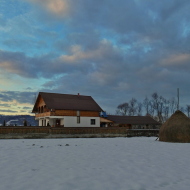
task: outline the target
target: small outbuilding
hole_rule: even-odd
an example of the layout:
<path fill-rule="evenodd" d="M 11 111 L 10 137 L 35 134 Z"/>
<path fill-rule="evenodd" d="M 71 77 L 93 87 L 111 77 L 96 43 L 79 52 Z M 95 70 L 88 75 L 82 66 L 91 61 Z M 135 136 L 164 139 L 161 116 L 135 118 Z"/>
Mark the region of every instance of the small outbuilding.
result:
<path fill-rule="evenodd" d="M 186 143 L 190 143 L 190 118 L 189 118 L 182 112 L 178 110 L 161 126 L 159 133 L 159 141 L 170 142 L 177 142 Z"/>
<path fill-rule="evenodd" d="M 110 126 L 117 127 L 126 127 L 130 129 L 159 129 L 161 124 L 149 116 L 130 116 L 112 115 L 108 115 L 107 118 L 109 120 L 114 122 L 110 124 L 112 125 Z"/>

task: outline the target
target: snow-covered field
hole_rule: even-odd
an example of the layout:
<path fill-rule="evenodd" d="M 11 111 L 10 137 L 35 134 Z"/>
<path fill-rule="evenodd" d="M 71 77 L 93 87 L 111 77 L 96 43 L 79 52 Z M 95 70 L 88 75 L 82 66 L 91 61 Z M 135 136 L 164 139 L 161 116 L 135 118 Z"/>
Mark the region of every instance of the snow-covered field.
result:
<path fill-rule="evenodd" d="M 33 139 L 11 140 L 0 140 L 0 190 L 155 190 L 190 190 L 190 144 L 170 143 L 155 141 L 156 137 L 135 137 L 133 138 L 104 138 L 58 139 Z"/>

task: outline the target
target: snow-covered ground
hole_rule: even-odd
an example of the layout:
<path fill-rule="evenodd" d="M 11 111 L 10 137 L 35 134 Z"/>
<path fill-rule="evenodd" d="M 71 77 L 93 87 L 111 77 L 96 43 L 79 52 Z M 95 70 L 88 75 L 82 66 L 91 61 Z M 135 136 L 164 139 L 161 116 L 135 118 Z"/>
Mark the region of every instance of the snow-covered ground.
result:
<path fill-rule="evenodd" d="M 135 137 L 133 138 L 101 138 L 55 139 L 33 139 L 11 140 L 0 140 L 0 190 L 155 190 L 190 190 L 190 144 L 174 143 L 167 143 L 155 141 L 156 137 Z"/>

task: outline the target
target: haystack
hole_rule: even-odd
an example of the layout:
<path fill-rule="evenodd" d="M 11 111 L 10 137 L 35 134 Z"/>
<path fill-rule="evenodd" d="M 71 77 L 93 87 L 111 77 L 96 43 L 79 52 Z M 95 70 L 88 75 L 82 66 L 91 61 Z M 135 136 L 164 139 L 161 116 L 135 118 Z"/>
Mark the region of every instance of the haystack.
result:
<path fill-rule="evenodd" d="M 178 110 L 161 126 L 159 133 L 159 139 L 160 141 L 169 142 L 175 142 L 190 143 L 190 119 L 182 112 Z"/>

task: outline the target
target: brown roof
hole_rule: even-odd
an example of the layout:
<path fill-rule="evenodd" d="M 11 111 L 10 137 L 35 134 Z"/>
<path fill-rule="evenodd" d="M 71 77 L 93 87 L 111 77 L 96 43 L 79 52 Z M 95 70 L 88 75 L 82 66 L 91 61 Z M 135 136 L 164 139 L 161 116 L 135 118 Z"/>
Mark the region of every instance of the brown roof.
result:
<path fill-rule="evenodd" d="M 152 118 L 149 116 L 128 116 L 112 115 L 108 115 L 107 119 L 112 120 L 110 121 L 114 121 L 114 123 L 120 124 L 124 124 L 139 125 L 144 125 L 149 124 L 156 125 L 160 125 L 160 123 L 156 121 Z"/>
<path fill-rule="evenodd" d="M 68 110 L 72 110 L 91 111 L 96 111 L 100 112 L 102 111 L 101 107 L 97 104 L 91 96 L 77 95 L 62 94 L 54 93 L 39 92 L 38 99 L 40 95 L 41 96 L 45 103 L 48 109 Z M 37 101 L 36 102 L 32 112 L 38 111 L 37 110 L 38 108 L 36 107 Z"/>

